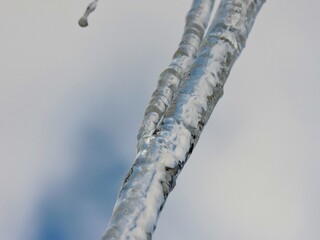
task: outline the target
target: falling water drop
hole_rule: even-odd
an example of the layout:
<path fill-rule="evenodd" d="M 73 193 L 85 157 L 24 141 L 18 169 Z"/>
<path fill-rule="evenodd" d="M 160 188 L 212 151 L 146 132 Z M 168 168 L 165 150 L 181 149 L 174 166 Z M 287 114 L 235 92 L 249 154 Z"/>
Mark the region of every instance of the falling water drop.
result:
<path fill-rule="evenodd" d="M 88 17 L 96 8 L 98 0 L 93 0 L 88 6 L 84 14 L 80 19 L 79 22 L 78 22 L 81 27 L 87 27 L 88 25 Z"/>

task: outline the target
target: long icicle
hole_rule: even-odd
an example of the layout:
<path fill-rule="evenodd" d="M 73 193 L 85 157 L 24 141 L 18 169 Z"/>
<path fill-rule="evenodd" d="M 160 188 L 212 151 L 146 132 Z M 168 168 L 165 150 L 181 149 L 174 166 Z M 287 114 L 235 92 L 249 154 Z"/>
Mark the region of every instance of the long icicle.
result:
<path fill-rule="evenodd" d="M 196 57 L 206 29 L 210 18 L 214 3 L 214 0 L 194 0 L 190 10 L 187 15 L 184 31 L 181 41 L 177 50 L 174 55 L 170 64 L 160 75 L 157 87 L 153 94 L 150 102 L 146 109 L 142 123 L 137 136 L 138 144 L 137 149 L 139 152 L 140 146 L 144 144 L 144 140 L 154 131 L 162 117 L 166 111 L 168 106 L 175 94 L 182 79 L 184 79 Z"/>
<path fill-rule="evenodd" d="M 86 9 L 85 13 L 84 14 L 80 19 L 78 22 L 81 27 L 87 27 L 88 25 L 88 17 L 96 8 L 98 1 L 99 0 L 93 0 L 88 6 Z"/>
<path fill-rule="evenodd" d="M 178 91 L 161 121 L 151 135 L 146 138 L 145 144 L 141 146 L 134 163 L 123 184 L 114 208 L 113 214 L 105 234 L 102 240 L 150 240 L 155 229 L 158 217 L 170 192 L 174 188 L 176 179 L 193 150 L 205 125 L 215 106 L 223 93 L 223 87 L 232 67 L 245 45 L 246 40 L 258 13 L 265 0 L 222 0 L 218 8 L 217 13 L 206 36 L 202 42 L 198 56 L 190 69 L 190 75 L 179 87 Z"/>

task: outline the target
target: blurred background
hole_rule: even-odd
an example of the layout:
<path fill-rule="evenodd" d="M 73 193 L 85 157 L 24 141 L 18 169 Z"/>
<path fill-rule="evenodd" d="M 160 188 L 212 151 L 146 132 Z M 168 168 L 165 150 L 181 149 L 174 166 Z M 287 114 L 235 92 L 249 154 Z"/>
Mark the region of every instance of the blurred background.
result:
<path fill-rule="evenodd" d="M 74 240 L 99 239 L 105 229 L 122 182 L 135 157 L 136 135 L 146 106 L 155 87 L 160 72 L 168 65 L 183 32 L 184 19 L 192 0 L 145 0 L 125 1 L 107 0 L 99 2 L 97 10 L 89 18 L 89 28 L 83 29 L 76 24 L 90 1 L 35 0 L 25 1 L 2 1 L 0 11 L 0 201 L 0 240 Z M 247 42 L 247 46 L 234 66 L 225 88 L 225 94 L 216 107 L 193 154 L 178 179 L 176 187 L 169 197 L 162 213 L 153 239 L 258 240 L 320 240 L 320 178 L 319 174 L 320 120 L 320 92 L 319 1 L 313 0 L 304 1 L 292 0 L 275 1 L 269 0 L 262 8 Z"/>

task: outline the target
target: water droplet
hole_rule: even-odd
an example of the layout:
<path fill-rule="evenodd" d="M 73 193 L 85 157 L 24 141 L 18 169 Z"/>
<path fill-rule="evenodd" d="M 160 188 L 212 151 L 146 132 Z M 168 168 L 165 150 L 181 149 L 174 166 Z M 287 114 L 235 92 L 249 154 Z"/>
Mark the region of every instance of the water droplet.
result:
<path fill-rule="evenodd" d="M 87 27 L 88 25 L 88 23 L 87 18 L 83 17 L 81 17 L 79 21 L 80 22 L 78 22 L 81 27 Z"/>

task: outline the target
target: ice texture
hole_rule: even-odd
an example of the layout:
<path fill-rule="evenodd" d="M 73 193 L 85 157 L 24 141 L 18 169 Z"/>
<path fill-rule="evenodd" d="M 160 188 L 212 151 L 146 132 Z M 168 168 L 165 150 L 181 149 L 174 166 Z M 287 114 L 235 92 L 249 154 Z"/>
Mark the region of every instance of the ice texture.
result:
<path fill-rule="evenodd" d="M 191 8 L 186 17 L 185 29 L 179 46 L 173 57 L 171 62 L 168 67 L 161 74 L 159 78 L 157 87 L 152 96 L 152 98 L 148 105 L 137 137 L 138 141 L 138 152 L 140 148 L 140 145 L 144 143 L 144 139 L 148 137 L 156 128 L 161 119 L 165 113 L 169 105 L 177 91 L 182 80 L 185 79 L 190 70 L 190 68 L 196 58 L 201 43 L 210 18 L 214 3 L 214 1 L 206 0 L 194 0 Z"/>
<path fill-rule="evenodd" d="M 190 39 L 181 41 L 179 48 L 170 65 L 162 74 L 157 88 L 149 105 L 138 138 L 138 151 L 136 159 L 123 184 L 114 208 L 113 214 L 103 239 L 108 240 L 148 240 L 152 238 L 152 234 L 156 227 L 158 217 L 170 192 L 174 188 L 176 179 L 192 152 L 216 104 L 223 94 L 223 87 L 234 63 L 243 49 L 247 38 L 256 17 L 265 0 L 222 0 L 210 27 L 202 42 L 201 35 L 190 30 L 190 35 L 188 29 L 194 29 L 188 22 L 201 22 L 205 32 L 205 19 L 209 19 L 209 9 L 212 9 L 213 1 L 207 0 L 195 0 L 189 13 L 183 38 Z M 204 17 L 198 17 L 205 11 Z M 192 17 L 192 13 L 198 12 Z"/>

